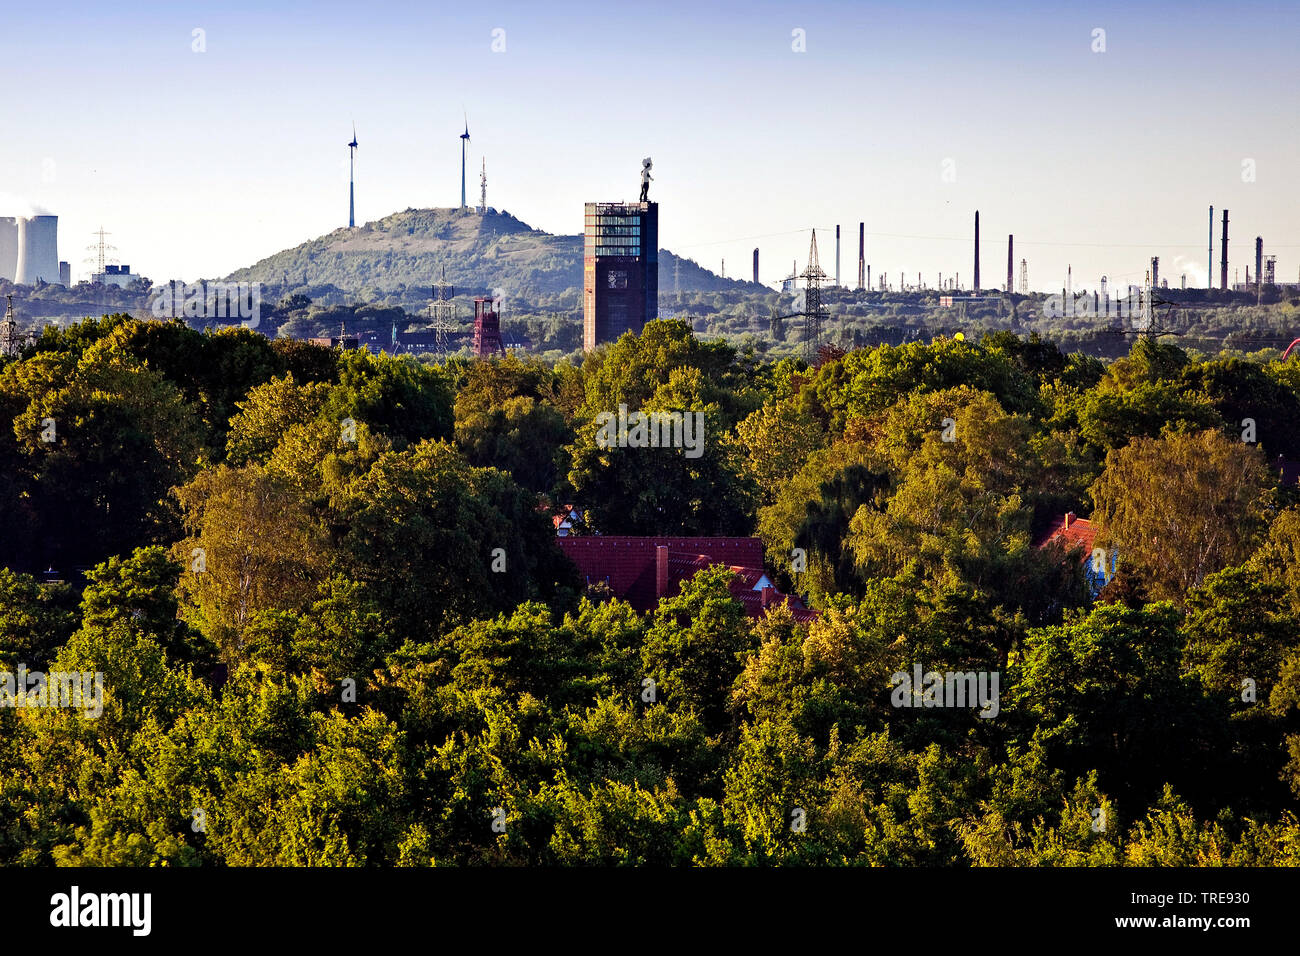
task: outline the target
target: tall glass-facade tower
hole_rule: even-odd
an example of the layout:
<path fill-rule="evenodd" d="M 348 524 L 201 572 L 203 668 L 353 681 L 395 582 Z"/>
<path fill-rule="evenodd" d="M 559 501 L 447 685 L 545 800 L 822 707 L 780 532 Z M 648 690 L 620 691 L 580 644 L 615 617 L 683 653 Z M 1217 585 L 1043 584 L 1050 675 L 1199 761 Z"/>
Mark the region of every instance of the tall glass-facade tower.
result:
<path fill-rule="evenodd" d="M 584 350 L 590 350 L 600 343 L 614 341 L 625 332 L 640 333 L 646 322 L 657 318 L 658 270 L 658 210 L 655 202 L 631 203 L 586 203 L 585 208 L 584 251 Z"/>

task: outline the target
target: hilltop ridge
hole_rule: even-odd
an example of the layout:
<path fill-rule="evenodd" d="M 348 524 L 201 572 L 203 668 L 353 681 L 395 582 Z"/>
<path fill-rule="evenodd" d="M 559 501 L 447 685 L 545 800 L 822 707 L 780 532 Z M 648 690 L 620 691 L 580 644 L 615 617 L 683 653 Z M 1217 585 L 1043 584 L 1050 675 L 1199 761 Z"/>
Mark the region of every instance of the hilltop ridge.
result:
<path fill-rule="evenodd" d="M 460 291 L 476 293 L 503 287 L 511 296 L 528 300 L 580 290 L 582 278 L 582 235 L 554 235 L 535 229 L 507 212 L 489 208 L 485 213 L 460 208 L 409 208 L 354 228 L 344 227 L 275 254 L 229 274 L 229 281 L 258 281 L 274 285 L 312 285 L 331 285 L 348 292 L 399 293 L 407 288 L 426 288 L 437 279 L 445 265 L 448 280 Z M 682 291 L 760 290 L 751 282 L 724 278 L 663 248 L 659 252 L 659 290 L 671 291 L 677 264 Z"/>

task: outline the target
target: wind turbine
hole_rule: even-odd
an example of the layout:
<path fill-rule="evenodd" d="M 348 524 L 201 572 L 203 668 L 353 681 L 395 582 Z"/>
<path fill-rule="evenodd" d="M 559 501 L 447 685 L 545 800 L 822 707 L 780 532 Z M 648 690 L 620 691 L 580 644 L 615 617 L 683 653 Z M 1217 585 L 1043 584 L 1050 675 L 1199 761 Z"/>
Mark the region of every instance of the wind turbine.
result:
<path fill-rule="evenodd" d="M 348 145 L 350 150 L 350 168 L 349 213 L 349 228 L 355 228 L 354 178 L 354 169 L 355 151 L 358 145 L 355 130 L 355 123 L 353 123 L 353 136 Z"/>
<path fill-rule="evenodd" d="M 467 123 L 467 114 L 465 120 L 465 131 L 460 137 L 462 140 L 462 190 L 460 208 L 463 209 L 466 207 L 466 147 L 470 139 Z"/>

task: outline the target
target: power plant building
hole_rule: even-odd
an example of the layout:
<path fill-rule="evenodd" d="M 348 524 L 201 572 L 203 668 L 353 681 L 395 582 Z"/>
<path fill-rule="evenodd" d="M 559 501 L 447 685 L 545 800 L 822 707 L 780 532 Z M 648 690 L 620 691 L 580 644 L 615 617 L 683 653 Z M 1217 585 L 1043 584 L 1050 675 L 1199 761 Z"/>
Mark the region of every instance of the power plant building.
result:
<path fill-rule="evenodd" d="M 646 201 L 634 203 L 585 203 L 584 255 L 584 350 L 591 350 L 601 343 L 615 341 L 625 332 L 640 333 L 647 321 L 657 318 L 658 274 L 658 203 Z"/>
<path fill-rule="evenodd" d="M 0 279 L 13 282 L 16 277 L 18 250 L 18 230 L 16 217 L 5 216 L 0 218 Z"/>
<path fill-rule="evenodd" d="M 131 273 L 129 265 L 105 265 L 105 272 L 93 274 L 92 282 L 106 285 L 113 285 L 122 288 L 126 288 L 135 280 L 141 278 L 140 275 Z"/>
<path fill-rule="evenodd" d="M 57 216 L 41 215 L 30 217 L 0 217 L 0 276 L 21 285 L 34 285 L 41 281 L 52 284 L 60 283 L 61 278 L 57 248 Z"/>

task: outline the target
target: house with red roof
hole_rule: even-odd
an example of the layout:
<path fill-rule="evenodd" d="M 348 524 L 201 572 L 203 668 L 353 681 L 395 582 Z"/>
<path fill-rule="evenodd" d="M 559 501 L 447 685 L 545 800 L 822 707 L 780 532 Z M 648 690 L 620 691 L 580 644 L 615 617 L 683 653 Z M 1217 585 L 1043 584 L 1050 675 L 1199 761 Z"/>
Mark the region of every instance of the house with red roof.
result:
<path fill-rule="evenodd" d="M 681 583 L 705 568 L 721 564 L 734 573 L 729 586 L 732 597 L 743 605 L 749 618 L 760 618 L 773 606 L 786 603 L 797 621 L 806 622 L 817 618 L 817 612 L 807 608 L 799 597 L 781 594 L 764 570 L 762 540 L 756 537 L 682 537 L 582 536 L 565 535 L 557 540 L 560 548 L 577 567 L 586 584 L 607 583 L 614 595 L 643 613 L 656 607 L 660 599 L 680 593 Z"/>
<path fill-rule="evenodd" d="M 1095 598 L 1114 574 L 1117 562 L 1117 550 L 1113 549 L 1101 556 L 1099 561 L 1095 559 L 1095 540 L 1098 532 L 1090 520 L 1078 518 L 1074 512 L 1064 514 L 1064 521 L 1047 529 L 1034 544 L 1039 550 L 1055 543 L 1060 544 L 1066 552 L 1079 554 L 1079 559 L 1083 562 L 1091 594 Z"/>
<path fill-rule="evenodd" d="M 582 523 L 583 517 L 581 510 L 572 505 L 564 505 L 560 514 L 552 516 L 552 523 L 558 537 L 567 537 Z"/>

